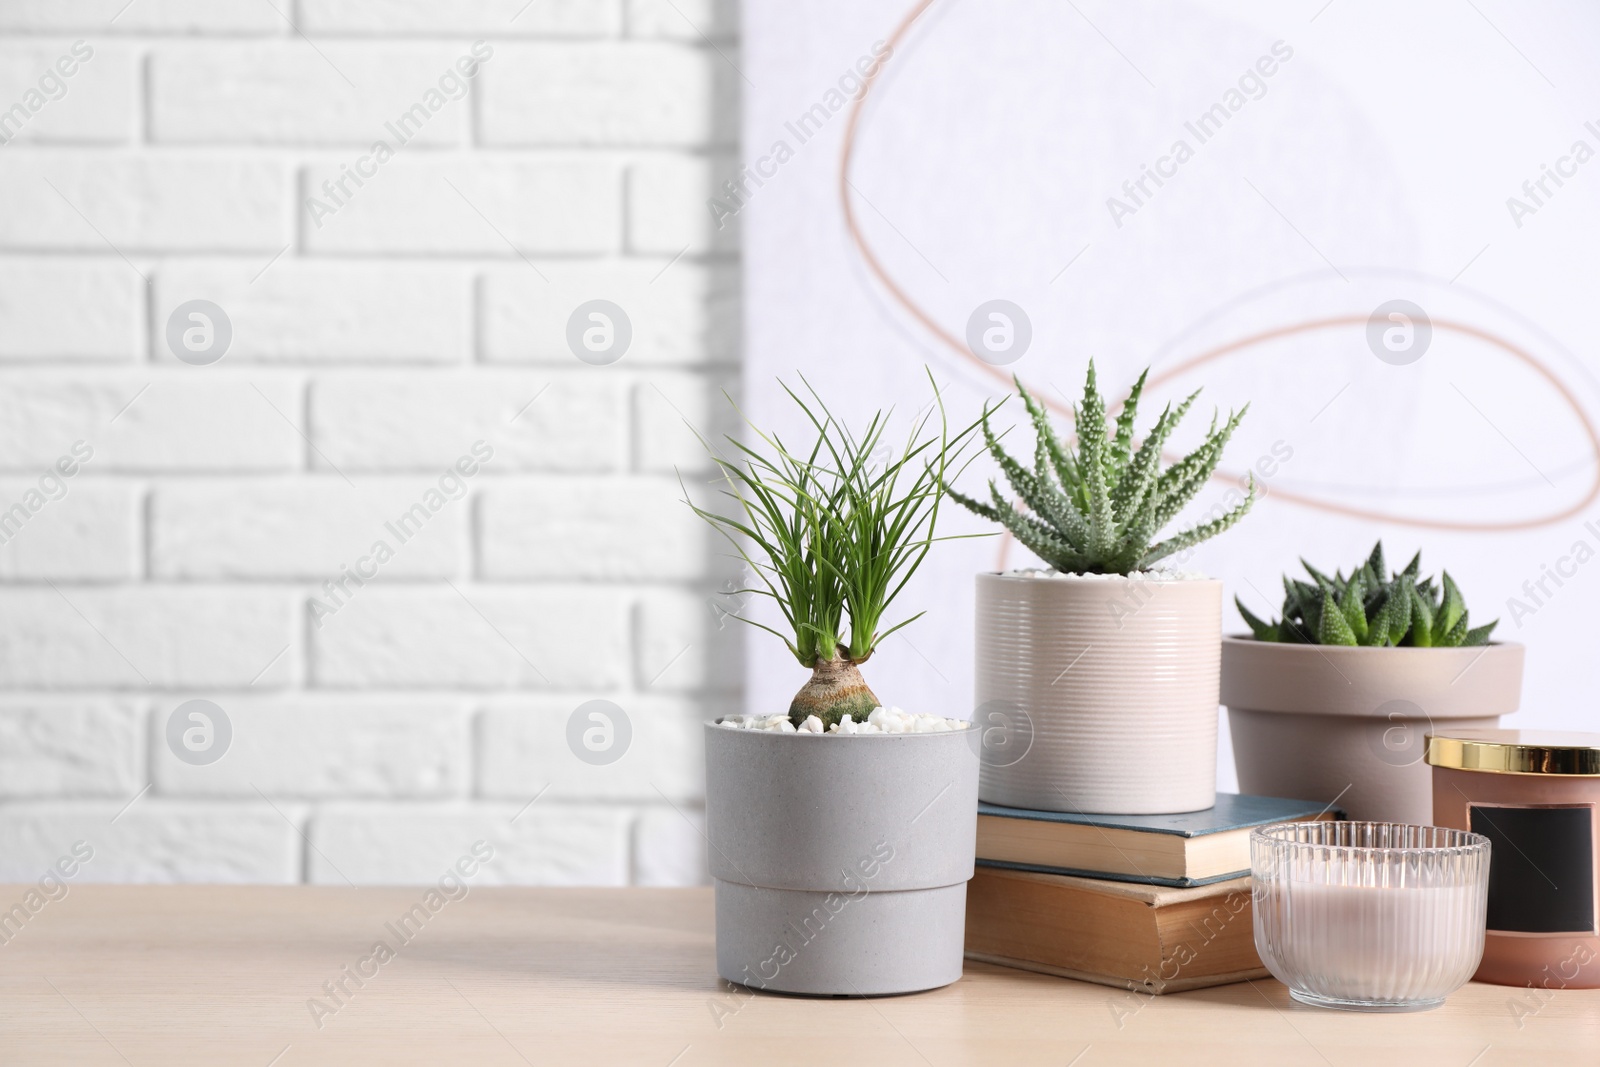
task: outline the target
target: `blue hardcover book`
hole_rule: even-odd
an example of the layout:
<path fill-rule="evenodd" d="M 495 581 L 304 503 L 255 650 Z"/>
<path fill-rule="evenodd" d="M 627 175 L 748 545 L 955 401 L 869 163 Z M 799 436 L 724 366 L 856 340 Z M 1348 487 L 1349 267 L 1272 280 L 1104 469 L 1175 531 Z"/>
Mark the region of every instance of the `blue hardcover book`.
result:
<path fill-rule="evenodd" d="M 1208 885 L 1250 873 L 1249 836 L 1253 828 L 1280 822 L 1343 817 L 1338 809 L 1313 801 L 1219 793 L 1214 807 L 1198 812 L 1167 815 L 1090 815 L 1011 808 L 985 803 L 978 804 L 977 860 L 980 865 L 1175 887 Z"/>

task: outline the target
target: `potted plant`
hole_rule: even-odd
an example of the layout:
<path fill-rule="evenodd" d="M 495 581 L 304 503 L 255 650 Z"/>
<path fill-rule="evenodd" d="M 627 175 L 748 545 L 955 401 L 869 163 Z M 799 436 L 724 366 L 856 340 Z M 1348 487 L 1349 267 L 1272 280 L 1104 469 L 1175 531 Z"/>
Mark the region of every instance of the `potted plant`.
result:
<path fill-rule="evenodd" d="M 1091 361 L 1081 404 L 1074 411 L 1078 443 L 1073 451 L 1060 442 L 1042 405 L 1017 382 L 1036 436 L 1031 468 L 1007 455 L 989 426 L 989 411 L 981 421 L 985 442 L 1026 511 L 1010 502 L 991 480 L 989 504 L 952 491 L 951 496 L 970 510 L 1000 523 L 1050 567 L 976 576 L 976 718 L 982 731 L 981 799 L 1001 805 L 1083 813 L 1170 813 L 1207 809 L 1215 803 L 1215 761 L 1222 598 L 1221 582 L 1155 566 L 1230 527 L 1249 510 L 1256 496 L 1253 477 L 1237 505 L 1215 509 L 1211 518 L 1162 541 L 1155 538 L 1210 478 L 1245 411 L 1233 414 L 1186 457 L 1163 469 L 1161 450 L 1199 393 L 1166 410 L 1135 449 L 1135 419 L 1146 375 L 1140 376 L 1110 429 Z"/>
<path fill-rule="evenodd" d="M 1280 620 L 1267 624 L 1235 600 L 1253 636 L 1227 636 L 1222 643 L 1222 702 L 1226 704 L 1241 790 L 1337 803 L 1355 820 L 1432 824 L 1430 771 L 1422 761 L 1426 735 L 1435 724 L 1448 722 L 1451 728 L 1491 728 L 1519 706 L 1524 653 L 1521 644 L 1489 642 L 1495 622 L 1471 628 L 1465 599 L 1447 571 L 1440 582 L 1420 577 L 1420 551 L 1399 573 L 1388 574 L 1381 541 L 1352 573 L 1328 576 L 1301 560 L 1312 581 L 1284 577 L 1285 597 Z"/>
<path fill-rule="evenodd" d="M 715 894 L 717 972 L 729 982 L 786 993 L 849 995 L 905 993 L 957 981 L 962 971 L 966 886 L 974 871 L 978 759 L 965 721 L 884 708 L 858 670 L 886 637 L 918 616 L 885 626 L 884 615 L 930 549 L 951 462 L 976 429 L 976 423 L 951 439 L 940 402 L 938 436 L 924 436 L 932 412 L 917 421 L 898 456 L 882 444 L 888 419 L 881 413 L 858 435 L 835 419 L 808 384 L 809 401 L 786 388 L 816 432 L 811 447 L 792 453 L 777 437 L 758 432 L 754 448 L 729 437 L 732 455 L 713 453 L 732 515 L 690 506 L 728 538 L 756 579 L 749 590 L 777 604 L 784 629 L 744 619 L 778 636 L 809 675 L 785 713 L 717 721 L 706 724 L 706 828 Z"/>

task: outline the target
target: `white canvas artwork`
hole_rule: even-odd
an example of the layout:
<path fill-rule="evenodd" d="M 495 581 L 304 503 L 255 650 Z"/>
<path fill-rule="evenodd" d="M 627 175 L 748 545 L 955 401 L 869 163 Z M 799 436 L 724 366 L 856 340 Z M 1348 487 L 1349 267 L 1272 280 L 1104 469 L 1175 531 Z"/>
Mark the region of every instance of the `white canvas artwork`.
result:
<path fill-rule="evenodd" d="M 1422 548 L 1424 571 L 1450 570 L 1478 622 L 1500 618 L 1496 638 L 1529 644 L 1523 710 L 1508 725 L 1594 728 L 1594 600 L 1600 593 L 1600 379 L 1595 366 L 1600 217 L 1600 71 L 1592 62 L 1600 11 L 1585 5 L 1302 3 L 825 0 L 745 4 L 743 158 L 706 210 L 745 234 L 746 409 L 756 423 L 799 435 L 798 414 L 778 385 L 809 380 L 842 417 L 858 420 L 892 405 L 899 430 L 932 398 L 931 371 L 953 425 L 967 423 L 1017 377 L 1066 419 L 1092 356 L 1105 391 L 1116 399 L 1150 366 L 1143 430 L 1164 404 L 1204 388 L 1175 444 L 1193 444 L 1216 411 L 1250 407 L 1217 479 L 1180 519 L 1180 527 L 1229 501 L 1252 470 L 1262 497 L 1246 520 L 1184 562 L 1227 583 L 1227 631 L 1242 631 L 1232 596 L 1264 616 L 1280 607 L 1282 575 L 1304 558 L 1329 570 L 1358 562 L 1380 537 L 1397 564 Z M 889 641 L 863 671 L 879 697 L 909 710 L 971 715 L 973 573 L 1034 562 L 1021 547 L 997 536 L 938 545 L 891 615 L 930 614 Z M 781 712 L 806 673 L 767 635 L 748 642 L 748 710 Z M 951 508 L 943 533 L 986 533 L 989 524 Z M 980 458 L 959 484 L 981 492 L 994 467 Z M 1234 783 L 1224 729 L 1218 787 Z M 997 416 L 1000 426 L 1026 422 L 1015 398 Z"/>

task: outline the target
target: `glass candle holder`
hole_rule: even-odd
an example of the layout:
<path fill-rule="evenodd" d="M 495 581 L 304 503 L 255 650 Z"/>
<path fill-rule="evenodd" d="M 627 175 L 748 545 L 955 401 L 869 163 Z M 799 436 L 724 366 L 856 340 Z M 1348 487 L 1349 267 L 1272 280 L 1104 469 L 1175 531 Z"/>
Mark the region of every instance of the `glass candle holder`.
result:
<path fill-rule="evenodd" d="M 1254 830 L 1251 838 L 1255 945 L 1264 964 L 1297 1001 L 1316 1006 L 1369 1011 L 1414 1011 L 1432 1009 L 1471 978 L 1483 955 L 1490 844 L 1485 836 L 1460 830 L 1387 823 L 1321 821 L 1278 824 Z"/>

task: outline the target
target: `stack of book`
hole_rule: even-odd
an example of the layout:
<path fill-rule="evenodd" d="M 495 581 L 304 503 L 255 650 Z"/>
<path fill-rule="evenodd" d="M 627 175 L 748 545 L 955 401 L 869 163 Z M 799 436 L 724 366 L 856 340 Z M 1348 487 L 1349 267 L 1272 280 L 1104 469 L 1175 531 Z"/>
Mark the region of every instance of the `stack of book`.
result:
<path fill-rule="evenodd" d="M 1277 822 L 1340 817 L 1338 812 L 1312 802 L 1218 793 L 1216 805 L 1205 811 L 1172 815 L 1084 815 L 979 805 L 976 874 L 968 888 L 966 955 L 970 959 L 1058 975 L 1156 994 L 1235 982 L 1267 974 L 1255 950 L 1252 925 L 1249 838 L 1253 828 Z"/>

